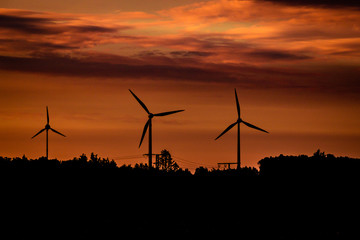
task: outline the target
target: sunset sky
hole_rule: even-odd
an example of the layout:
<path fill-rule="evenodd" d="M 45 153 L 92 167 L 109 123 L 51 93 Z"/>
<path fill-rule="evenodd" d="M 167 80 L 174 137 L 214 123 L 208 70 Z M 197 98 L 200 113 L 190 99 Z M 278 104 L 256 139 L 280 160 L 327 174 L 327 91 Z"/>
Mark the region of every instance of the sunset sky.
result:
<path fill-rule="evenodd" d="M 169 150 L 181 167 L 193 170 L 198 166 L 217 167 L 217 162 L 236 162 L 236 127 L 220 139 L 213 141 L 226 127 L 237 120 L 234 87 L 238 90 L 242 119 L 270 132 L 266 134 L 243 125 L 241 129 L 241 146 L 242 166 L 258 167 L 257 162 L 266 156 L 312 154 L 318 149 L 336 155 L 360 157 L 360 1 L 260 0 L 216 0 L 212 1 L 188 0 L 66 0 L 60 1 L 38 0 L 0 0 L 0 156 L 15 157 L 25 155 L 32 159 L 45 155 L 45 134 L 29 139 L 46 125 L 46 105 L 49 109 L 51 126 L 67 136 L 66 139 L 49 131 L 49 157 L 64 160 L 93 152 L 116 161 L 120 165 L 147 162 L 141 155 L 147 152 L 147 137 L 139 150 L 138 146 L 147 115 L 127 89 L 132 90 L 153 113 L 182 109 L 186 111 L 153 120 L 153 152 L 157 153 L 164 149 Z"/>

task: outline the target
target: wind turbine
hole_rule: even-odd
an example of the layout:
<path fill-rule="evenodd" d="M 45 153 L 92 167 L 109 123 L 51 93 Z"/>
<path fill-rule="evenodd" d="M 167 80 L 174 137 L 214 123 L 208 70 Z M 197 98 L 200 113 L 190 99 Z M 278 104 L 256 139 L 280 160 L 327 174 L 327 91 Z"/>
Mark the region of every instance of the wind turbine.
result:
<path fill-rule="evenodd" d="M 129 90 L 134 97 L 139 103 L 146 112 L 148 115 L 148 120 L 145 125 L 143 130 L 139 146 L 139 149 L 143 141 L 145 135 L 147 131 L 148 128 L 149 130 L 149 168 L 153 167 L 152 166 L 152 121 L 153 117 L 164 116 L 180 112 L 185 111 L 183 110 L 179 110 L 166 112 L 158 113 L 155 114 L 151 113 L 143 102 L 129 89 Z"/>
<path fill-rule="evenodd" d="M 53 131 L 53 132 L 65 137 L 67 137 L 61 133 L 50 127 L 49 122 L 49 116 L 48 107 L 46 107 L 47 115 L 47 123 L 44 128 L 34 135 L 32 138 L 34 138 L 45 130 L 46 130 L 46 158 L 48 161 L 48 133 L 49 129 Z"/>
<path fill-rule="evenodd" d="M 267 131 L 253 125 L 249 123 L 242 120 L 240 116 L 240 107 L 237 95 L 236 88 L 235 90 L 235 96 L 237 109 L 237 113 L 238 117 L 237 121 L 228 126 L 215 140 L 216 140 L 219 138 L 236 125 L 237 125 L 237 170 L 240 170 L 240 123 L 242 123 L 251 128 L 268 133 Z"/>

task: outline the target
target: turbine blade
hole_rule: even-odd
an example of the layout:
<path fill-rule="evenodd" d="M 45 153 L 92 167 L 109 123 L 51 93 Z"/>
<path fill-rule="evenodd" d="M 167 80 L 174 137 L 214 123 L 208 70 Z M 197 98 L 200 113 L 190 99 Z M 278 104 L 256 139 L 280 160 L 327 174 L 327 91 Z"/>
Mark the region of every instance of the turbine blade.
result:
<path fill-rule="evenodd" d="M 143 130 L 142 136 L 140 142 L 139 147 L 139 149 L 141 145 L 143 141 L 143 140 L 148 128 L 149 124 L 151 120 L 150 118 L 146 123 Z"/>
<path fill-rule="evenodd" d="M 32 137 L 33 139 L 35 137 L 45 130 L 45 128 L 41 130 Z"/>
<path fill-rule="evenodd" d="M 175 111 L 164 112 L 160 113 L 154 114 L 154 116 L 164 116 L 176 113 L 184 111 L 185 110 L 177 110 Z"/>
<path fill-rule="evenodd" d="M 238 122 L 236 122 L 232 124 L 225 129 L 215 140 L 216 140 L 226 133 L 228 131 L 235 126 Z"/>
<path fill-rule="evenodd" d="M 256 129 L 262 131 L 266 133 L 270 133 L 268 132 L 267 131 L 253 125 L 244 121 L 242 121 L 245 125 L 251 128 Z"/>
<path fill-rule="evenodd" d="M 129 89 L 129 90 L 134 97 L 139 103 L 148 114 L 150 114 L 149 110 L 148 109 L 144 103 Z"/>
<path fill-rule="evenodd" d="M 49 117 L 48 106 L 46 106 L 47 114 L 47 124 L 49 124 Z"/>
<path fill-rule="evenodd" d="M 67 137 L 65 135 L 59 132 L 52 128 L 50 128 L 52 131 L 56 133 L 65 137 Z"/>
<path fill-rule="evenodd" d="M 235 95 L 237 108 L 238 118 L 240 118 L 240 107 L 237 94 L 236 89 L 235 90 Z"/>

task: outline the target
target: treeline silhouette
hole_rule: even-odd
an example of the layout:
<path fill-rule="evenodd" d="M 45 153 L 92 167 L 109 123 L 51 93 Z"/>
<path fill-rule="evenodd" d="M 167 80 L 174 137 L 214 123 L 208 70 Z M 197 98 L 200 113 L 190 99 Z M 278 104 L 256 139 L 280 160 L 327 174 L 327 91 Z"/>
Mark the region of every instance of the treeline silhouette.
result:
<path fill-rule="evenodd" d="M 37 159 L 29 159 L 25 156 L 12 158 L 0 157 L 0 170 L 9 169 L 114 169 L 119 175 L 129 176 L 133 175 L 138 176 L 218 176 L 267 177 L 300 178 L 315 177 L 330 177 L 351 176 L 355 177 L 359 176 L 360 166 L 360 159 L 345 157 L 336 157 L 332 154 L 327 154 L 318 150 L 311 156 L 304 155 L 292 156 L 287 156 L 281 155 L 274 157 L 266 157 L 258 162 L 260 171 L 253 167 L 243 167 L 239 170 L 233 169 L 211 169 L 201 166 L 195 169 L 193 174 L 187 169 L 181 168 L 172 158 L 170 152 L 164 149 L 156 162 L 155 167 L 151 168 L 146 164 L 125 165 L 117 166 L 116 162 L 107 158 L 100 158 L 97 154 L 91 153 L 90 158 L 83 154 L 70 160 L 60 161 L 56 159 L 47 160 L 45 156 Z"/>
<path fill-rule="evenodd" d="M 255 177 L 259 175 L 259 171 L 256 168 L 252 167 L 243 167 L 239 170 L 235 169 L 213 169 L 215 168 L 210 169 L 203 167 L 197 167 L 194 174 L 196 176 L 234 176 L 251 177 Z"/>
<path fill-rule="evenodd" d="M 222 170 L 199 167 L 193 173 L 175 166 L 174 162 L 161 163 L 172 156 L 166 156 L 158 162 L 159 166 L 151 169 L 145 164 L 127 165 L 117 166 L 115 162 L 92 153 L 89 158 L 85 154 L 67 161 L 39 159 L 15 158 L 0 158 L 1 203 L 3 222 L 0 226 L 4 236 L 23 239 L 33 237 L 42 238 L 86 239 L 90 238 L 103 239 L 126 238 L 130 239 L 155 237 L 171 239 L 175 238 L 262 239 L 340 239 L 360 239 L 359 229 L 358 182 L 340 179 L 332 174 L 326 180 L 313 178 L 308 181 L 295 181 L 283 173 L 297 173 L 304 177 L 309 169 L 318 174 L 325 170 L 326 163 L 344 161 L 343 166 L 358 160 L 344 157 L 337 157 L 318 151 L 312 156 L 281 156 L 265 158 L 260 161 L 260 173 L 254 168 L 244 167 L 238 173 L 235 169 Z M 185 177 L 158 177 L 144 178 L 140 176 L 187 176 Z M 220 177 L 195 177 L 197 176 L 222 176 Z M 323 165 L 311 163 L 321 161 Z M 343 169 L 353 168 L 353 164 Z M 358 169 L 353 169 L 353 174 L 357 173 Z M 282 178 L 272 178 L 273 174 Z M 303 170 L 297 172 L 297 167 Z"/>
<path fill-rule="evenodd" d="M 61 161 L 56 159 L 51 159 L 47 160 L 46 157 L 41 157 L 37 159 L 28 159 L 25 155 L 22 157 L 9 158 L 0 156 L 0 170 L 11 169 L 70 169 L 116 169 L 116 173 L 126 176 L 136 175 L 137 176 L 212 176 L 259 176 L 257 168 L 245 167 L 238 171 L 234 169 L 221 170 L 212 168 L 210 169 L 203 167 L 197 167 L 193 175 L 188 169 L 184 169 L 178 166 L 178 164 L 172 159 L 171 155 L 167 150 L 163 150 L 162 155 L 159 159 L 156 166 L 150 169 L 147 163 L 136 163 L 134 166 L 125 164 L 118 167 L 114 160 L 109 160 L 109 158 L 102 158 L 92 152 L 89 159 L 86 154 L 82 154 L 80 157 L 76 157 L 70 160 Z"/>
<path fill-rule="evenodd" d="M 288 156 L 280 155 L 276 157 L 266 157 L 258 162 L 261 176 L 270 177 L 298 178 L 321 177 L 333 178 L 346 177 L 356 177 L 360 176 L 360 159 L 345 157 L 336 157 L 332 154 L 326 154 L 319 149 L 311 156 L 304 155 L 294 156 Z"/>
<path fill-rule="evenodd" d="M 14 158 L 0 157 L 0 169 L 56 169 L 60 168 L 67 169 L 93 168 L 117 168 L 115 161 L 99 157 L 97 154 L 92 153 L 89 159 L 86 154 L 82 154 L 79 158 L 74 158 L 70 160 L 62 161 L 55 159 L 49 159 L 49 160 L 45 157 L 41 157 L 37 159 L 28 159 L 25 155 L 21 158 L 17 157 Z"/>

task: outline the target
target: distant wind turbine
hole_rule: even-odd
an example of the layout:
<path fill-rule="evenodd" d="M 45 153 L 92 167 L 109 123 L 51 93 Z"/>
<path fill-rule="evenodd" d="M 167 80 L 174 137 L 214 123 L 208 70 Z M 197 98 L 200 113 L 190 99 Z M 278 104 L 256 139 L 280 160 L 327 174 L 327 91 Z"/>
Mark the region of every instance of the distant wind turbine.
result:
<path fill-rule="evenodd" d="M 237 110 L 238 117 L 237 121 L 228 126 L 215 140 L 216 140 L 219 138 L 236 125 L 237 125 L 237 148 L 237 170 L 240 170 L 240 123 L 242 123 L 251 128 L 262 131 L 266 133 L 268 133 L 267 131 L 253 125 L 249 123 L 242 120 L 240 116 L 240 107 L 237 95 L 236 88 L 235 90 L 235 95 Z"/>
<path fill-rule="evenodd" d="M 146 112 L 148 115 L 148 120 L 145 125 L 143 130 L 139 146 L 139 149 L 143 141 L 145 135 L 147 131 L 148 128 L 149 130 L 149 168 L 153 167 L 152 166 L 152 118 L 155 116 L 164 116 L 180 112 L 185 111 L 183 110 L 179 110 L 166 112 L 158 113 L 155 114 L 151 113 L 143 102 L 129 89 L 129 90 L 134 97 L 139 103 Z"/>
<path fill-rule="evenodd" d="M 47 115 L 47 123 L 44 128 L 34 135 L 32 138 L 34 138 L 45 130 L 46 130 L 46 158 L 48 161 L 48 133 L 49 129 L 53 131 L 53 132 L 65 137 L 67 137 L 61 133 L 50 127 L 49 122 L 49 116 L 48 107 L 46 107 Z"/>

